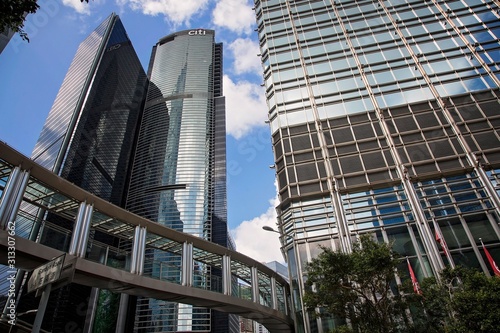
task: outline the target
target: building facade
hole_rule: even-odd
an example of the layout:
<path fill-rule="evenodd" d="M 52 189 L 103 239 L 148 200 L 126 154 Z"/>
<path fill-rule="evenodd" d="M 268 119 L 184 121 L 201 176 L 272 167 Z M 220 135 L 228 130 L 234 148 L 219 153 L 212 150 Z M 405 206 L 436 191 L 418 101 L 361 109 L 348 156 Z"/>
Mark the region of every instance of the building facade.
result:
<path fill-rule="evenodd" d="M 164 37 L 154 46 L 148 71 L 149 86 L 139 133 L 126 208 L 131 211 L 178 231 L 189 233 L 228 247 L 226 188 L 225 103 L 222 88 L 222 44 L 215 43 L 214 31 L 199 29 L 182 31 Z M 228 315 L 194 306 L 138 297 L 135 307 L 135 330 L 142 332 L 188 332 L 192 331 L 209 332 L 231 332 Z M 159 250 L 146 253 L 145 270 L 179 282 L 181 278 L 180 270 L 181 258 Z M 195 263 L 195 270 L 198 277 L 194 284 L 210 288 L 221 272 L 211 272 L 203 263 Z M 234 329 L 238 329 L 238 321 L 235 317 Z"/>
<path fill-rule="evenodd" d="M 500 260 L 500 206 L 498 185 L 500 169 L 500 66 L 500 32 L 499 5 L 494 1 L 441 1 L 391 0 L 379 1 L 323 0 L 303 1 L 281 0 L 256 0 L 255 6 L 269 115 L 279 192 L 278 226 L 287 258 L 298 332 L 327 332 L 333 321 L 317 319 L 305 311 L 301 303 L 305 264 L 319 254 L 321 245 L 348 252 L 359 235 L 369 233 L 379 241 L 394 242 L 394 251 L 409 258 L 419 279 L 436 274 L 447 265 L 459 264 L 480 269 L 490 275 L 491 271 L 480 243 L 480 238 L 494 257 Z M 435 239 L 436 234 L 443 235 L 452 257 L 447 257 Z M 408 274 L 403 265 L 399 273 L 403 277 Z"/>
<path fill-rule="evenodd" d="M 9 29 L 5 29 L 1 31 L 0 32 L 0 54 L 1 54 L 15 33 L 13 30 Z"/>
<path fill-rule="evenodd" d="M 41 165 L 81 187 L 119 206 L 123 206 L 128 183 L 127 176 L 133 154 L 136 126 L 139 121 L 146 91 L 147 78 L 119 17 L 113 13 L 97 27 L 80 45 L 56 98 L 32 154 L 32 159 Z"/>

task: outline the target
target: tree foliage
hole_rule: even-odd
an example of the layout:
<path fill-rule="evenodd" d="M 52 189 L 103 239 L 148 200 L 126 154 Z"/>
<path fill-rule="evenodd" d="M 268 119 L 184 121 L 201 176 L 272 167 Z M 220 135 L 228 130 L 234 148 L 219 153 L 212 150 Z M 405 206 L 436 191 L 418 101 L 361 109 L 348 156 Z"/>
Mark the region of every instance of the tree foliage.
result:
<path fill-rule="evenodd" d="M 312 309 L 322 307 L 324 311 L 337 317 L 346 319 L 350 324 L 354 332 L 392 332 L 402 325 L 404 325 L 405 311 L 403 299 L 398 292 L 393 293 L 391 289 L 394 279 L 394 272 L 400 261 L 398 257 L 393 253 L 389 244 L 373 242 L 370 237 L 366 235 L 361 237 L 360 242 L 354 245 L 353 253 L 336 252 L 324 247 L 323 252 L 307 266 L 306 272 L 307 276 L 306 288 L 308 288 L 303 299 L 307 308 Z"/>
<path fill-rule="evenodd" d="M 445 269 L 441 274 L 441 282 L 437 283 L 433 278 L 425 279 L 423 284 L 422 310 L 426 312 L 426 319 L 435 321 L 435 325 L 440 324 L 443 331 L 454 333 L 470 333 L 477 332 L 500 333 L 500 288 L 500 278 L 487 276 L 479 271 L 458 267 L 454 269 Z M 448 317 L 439 312 L 439 306 L 442 311 L 447 311 Z"/>
<path fill-rule="evenodd" d="M 0 29 L 5 30 L 11 29 L 16 32 L 18 32 L 22 39 L 29 41 L 27 34 L 23 29 L 25 17 L 27 14 L 34 13 L 38 10 L 39 6 L 36 0 L 2 0 L 0 3 Z"/>
<path fill-rule="evenodd" d="M 374 242 L 367 234 L 355 245 L 352 253 L 336 252 L 324 247 L 323 252 L 306 267 L 306 290 L 303 300 L 307 310 L 321 309 L 321 314 L 345 320 L 349 325 L 338 327 L 332 332 L 337 333 L 353 332 L 358 333 L 372 332 L 387 333 L 405 332 L 418 333 L 470 333 L 477 332 L 500 333 L 500 278 L 491 278 L 480 272 L 466 268 L 446 269 L 441 273 L 439 280 L 433 277 L 424 279 L 420 284 L 421 294 L 415 294 L 411 281 L 407 279 L 402 285 L 396 285 L 396 271 L 402 260 L 397 254 L 392 252 L 390 244 Z"/>

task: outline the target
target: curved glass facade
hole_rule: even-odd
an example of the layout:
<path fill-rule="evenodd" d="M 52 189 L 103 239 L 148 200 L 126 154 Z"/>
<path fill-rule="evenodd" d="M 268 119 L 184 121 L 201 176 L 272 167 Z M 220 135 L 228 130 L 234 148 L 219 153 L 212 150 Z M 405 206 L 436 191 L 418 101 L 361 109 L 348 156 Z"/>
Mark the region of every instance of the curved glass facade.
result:
<path fill-rule="evenodd" d="M 348 252 L 358 236 L 367 232 L 380 241 L 393 241 L 395 250 L 404 256 L 408 256 L 419 278 L 437 274 L 446 264 L 459 264 L 479 268 L 489 275 L 491 271 L 479 241 L 481 237 L 492 254 L 500 262 L 500 202 L 497 189 L 500 160 L 499 110 L 500 80 L 499 7 L 494 1 L 323 1 L 255 0 L 255 5 L 280 198 L 278 223 L 288 260 L 299 332 L 327 332 L 333 322 L 317 319 L 302 311 L 301 296 L 303 289 L 305 264 L 319 254 L 321 245 Z M 435 239 L 435 232 L 441 232 L 450 249 L 451 259 L 447 257 Z M 408 274 L 403 264 L 400 274 L 403 278 Z"/>
<path fill-rule="evenodd" d="M 190 31 L 181 32 L 164 38 L 154 47 L 152 67 L 150 71 L 150 86 L 140 130 L 130 187 L 127 206 L 130 210 L 140 214 L 153 214 L 154 220 L 163 225 L 210 240 L 210 230 L 211 208 L 208 201 L 213 201 L 212 189 L 214 142 L 213 138 L 215 113 L 213 72 L 214 60 L 214 32 L 204 30 L 204 35 L 189 35 Z"/>
<path fill-rule="evenodd" d="M 222 46 L 214 42 L 214 31 L 199 29 L 178 32 L 162 38 L 153 49 L 148 74 L 150 81 L 146 102 L 140 128 L 127 202 L 127 209 L 173 229 L 194 235 L 227 246 L 227 222 L 225 168 L 225 109 L 222 94 Z M 211 310 L 151 299 L 138 299 L 136 311 L 136 325 L 143 331 L 211 331 Z M 146 261 L 154 264 L 144 267 L 146 271 L 159 272 L 154 263 L 159 263 L 172 268 L 163 269 L 163 273 L 173 278 L 178 272 L 181 258 L 159 251 L 146 252 Z M 208 271 L 204 264 L 196 262 L 194 268 L 202 277 L 194 283 L 209 284 L 205 277 L 217 273 Z M 227 318 L 224 326 L 216 327 L 214 331 L 227 331 Z"/>

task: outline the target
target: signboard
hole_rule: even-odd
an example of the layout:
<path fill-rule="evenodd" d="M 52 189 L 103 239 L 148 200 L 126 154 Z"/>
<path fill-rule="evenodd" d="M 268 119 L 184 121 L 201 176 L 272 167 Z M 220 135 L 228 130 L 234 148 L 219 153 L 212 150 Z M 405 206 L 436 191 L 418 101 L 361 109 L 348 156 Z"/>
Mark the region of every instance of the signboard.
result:
<path fill-rule="evenodd" d="M 44 264 L 33 270 L 32 274 L 28 282 L 28 292 L 30 292 L 43 287 L 58 280 L 60 277 L 65 258 L 65 254 L 57 257 L 45 264 Z"/>

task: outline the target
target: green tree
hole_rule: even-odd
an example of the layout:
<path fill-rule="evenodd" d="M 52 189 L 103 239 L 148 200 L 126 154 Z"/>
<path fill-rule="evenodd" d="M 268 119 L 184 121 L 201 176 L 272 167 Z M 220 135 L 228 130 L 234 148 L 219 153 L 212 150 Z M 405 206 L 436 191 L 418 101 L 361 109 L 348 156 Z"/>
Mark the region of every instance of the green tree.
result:
<path fill-rule="evenodd" d="M 453 315 L 453 320 L 448 322 L 445 326 L 448 332 L 457 333 L 470 333 L 477 332 L 500 333 L 500 290 L 500 278 L 494 277 L 489 277 L 477 270 L 458 267 L 455 269 L 446 269 L 441 274 L 441 284 L 434 283 L 433 288 L 437 289 L 441 288 L 441 294 L 447 295 L 443 301 L 443 306 L 448 306 Z M 426 309 L 429 307 L 427 299 L 435 296 L 431 293 L 426 294 L 424 290 L 424 305 Z"/>
<path fill-rule="evenodd" d="M 323 252 L 306 267 L 306 290 L 303 301 L 309 310 L 320 307 L 326 312 L 338 318 L 346 319 L 350 324 L 351 329 L 344 327 L 339 328 L 334 332 L 378 332 L 383 333 L 403 331 L 407 324 L 405 312 L 406 308 L 405 298 L 397 291 L 393 292 L 390 285 L 395 286 L 395 271 L 401 260 L 391 249 L 391 245 L 373 241 L 369 235 L 364 235 L 354 246 L 352 253 L 336 252 L 328 248 L 323 248 Z"/>
<path fill-rule="evenodd" d="M 0 29 L 6 30 L 11 29 L 16 32 L 18 32 L 22 39 L 29 41 L 29 39 L 26 32 L 23 30 L 25 17 L 27 14 L 34 13 L 38 10 L 39 6 L 36 0 L 2 0 L 0 3 Z"/>
<path fill-rule="evenodd" d="M 473 333 L 477 332 L 500 333 L 500 307 L 496 306 L 500 303 L 500 278 L 490 277 L 474 269 L 459 267 L 454 269 L 448 268 L 440 272 L 440 282 L 433 277 L 424 279 L 421 284 L 422 295 L 418 295 L 411 292 L 411 283 L 402 287 L 407 291 L 406 298 L 408 306 L 411 311 L 412 331 L 419 332 Z"/>
<path fill-rule="evenodd" d="M 321 308 L 320 314 L 331 315 L 338 319 L 344 319 L 350 324 L 336 328 L 333 333 L 362 333 L 369 332 L 388 333 L 399 332 L 422 333 L 473 333 L 477 332 L 500 333 L 500 278 L 487 276 L 481 272 L 460 267 L 453 269 L 447 268 L 441 272 L 439 280 L 433 277 L 424 279 L 420 284 L 421 294 L 416 294 L 409 278 L 400 286 L 395 285 L 395 274 L 403 259 L 391 250 L 391 245 L 373 241 L 369 235 L 364 235 L 354 246 L 352 253 L 335 252 L 328 248 L 323 248 L 323 252 L 306 267 L 306 290 L 303 300 L 307 309 L 313 311 L 317 308 Z"/>

